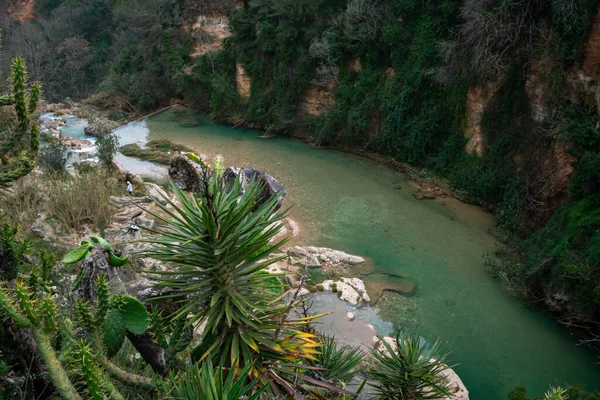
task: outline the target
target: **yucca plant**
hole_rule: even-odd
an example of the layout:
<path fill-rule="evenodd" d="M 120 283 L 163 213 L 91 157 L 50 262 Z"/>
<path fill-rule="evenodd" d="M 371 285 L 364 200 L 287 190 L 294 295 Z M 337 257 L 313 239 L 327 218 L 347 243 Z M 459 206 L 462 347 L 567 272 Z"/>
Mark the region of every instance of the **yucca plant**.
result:
<path fill-rule="evenodd" d="M 364 353 L 358 348 L 353 348 L 345 345 L 339 347 L 333 337 L 321 337 L 316 340 L 321 344 L 320 353 L 315 356 L 318 361 L 311 361 L 312 365 L 323 368 L 321 370 L 315 371 L 311 371 L 311 375 L 325 380 L 329 382 L 343 386 L 357 376 L 360 371 L 358 368 L 364 357 Z"/>
<path fill-rule="evenodd" d="M 237 400 L 241 399 L 252 400 L 258 400 L 267 387 L 256 388 L 258 381 L 245 382 L 237 375 L 247 376 L 252 368 L 252 364 L 246 365 L 242 371 L 237 371 L 231 370 L 227 373 L 221 368 L 214 369 L 211 362 L 207 361 L 200 366 L 196 364 L 189 367 L 186 372 L 178 376 L 177 375 L 171 376 L 170 380 L 164 385 L 164 391 L 167 399 L 188 400 L 194 400 L 198 399 L 207 400 Z"/>
<path fill-rule="evenodd" d="M 423 343 L 418 335 L 403 334 L 399 332 L 393 346 L 383 340 L 384 350 L 373 349 L 372 354 L 375 360 L 370 372 L 371 378 L 377 382 L 372 385 L 379 399 L 393 400 L 440 399 L 449 396 L 449 384 L 441 374 L 445 369 L 450 368 L 445 362 L 449 354 L 438 340 L 431 344 Z"/>
<path fill-rule="evenodd" d="M 186 323 L 196 326 L 206 324 L 199 344 L 189 352 L 194 362 L 210 361 L 215 365 L 241 371 L 248 365 L 254 365 L 248 371 L 249 380 L 259 379 L 262 385 L 268 384 L 270 389 L 277 395 L 284 393 L 294 397 L 301 397 L 298 391 L 309 390 L 315 386 L 335 387 L 302 374 L 309 367 L 301 365 L 303 360 L 314 360 L 320 346 L 315 335 L 303 332 L 298 328 L 317 316 L 299 319 L 289 319 L 288 315 L 293 305 L 282 300 L 286 293 L 280 294 L 275 290 L 281 286 L 268 283 L 272 276 L 260 272 L 281 259 L 267 257 L 284 244 L 285 240 L 270 245 L 271 240 L 280 229 L 285 212 L 275 212 L 278 202 L 278 195 L 261 200 L 262 186 L 255 181 L 242 191 L 240 182 L 225 184 L 222 179 L 222 170 L 219 159 L 213 171 L 206 170 L 202 178 L 203 189 L 198 193 L 187 195 L 171 184 L 176 197 L 175 202 L 167 198 L 168 206 L 156 205 L 162 209 L 162 213 L 152 215 L 166 224 L 166 229 L 156 232 L 154 237 L 146 241 L 154 246 L 143 254 L 170 263 L 172 270 L 151 275 L 160 286 L 171 288 L 173 298 L 184 298 L 179 309 L 172 317 L 186 319 Z"/>
<path fill-rule="evenodd" d="M 567 390 L 559 386 L 560 387 L 553 387 L 551 386 L 549 390 L 544 393 L 544 400 L 568 400 L 568 397 Z"/>

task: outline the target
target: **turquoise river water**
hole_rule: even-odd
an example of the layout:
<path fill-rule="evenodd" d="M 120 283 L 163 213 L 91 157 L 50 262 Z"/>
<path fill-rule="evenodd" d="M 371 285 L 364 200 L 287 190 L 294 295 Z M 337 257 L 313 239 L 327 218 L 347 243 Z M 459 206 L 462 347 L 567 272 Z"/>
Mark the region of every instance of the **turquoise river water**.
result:
<path fill-rule="evenodd" d="M 226 164 L 260 169 L 276 177 L 288 190 L 287 204 L 293 204 L 291 215 L 301 226 L 300 244 L 330 247 L 369 257 L 382 267 L 417 279 L 419 284 L 409 316 L 397 316 L 401 321 L 412 320 L 411 329 L 417 328 L 426 339 L 440 338 L 452 348 L 451 361 L 459 364 L 455 369 L 465 383 L 473 399 L 504 399 L 516 385 L 528 386 L 531 395 L 539 395 L 551 385 L 565 381 L 585 384 L 587 388 L 600 389 L 600 369 L 597 357 L 549 317 L 528 308 L 502 290 L 500 282 L 490 276 L 483 265 L 482 254 L 494 251 L 495 242 L 491 234 L 493 219 L 485 211 L 450 200 L 416 200 L 403 175 L 377 163 L 331 150 L 315 149 L 300 141 L 282 137 L 263 139 L 260 131 L 237 129 L 200 120 L 200 126 L 182 127 L 176 120 L 185 117 L 176 111 L 168 111 L 148 119 L 149 139 L 166 138 L 189 146 L 198 152 L 209 156 L 221 153 Z"/>
<path fill-rule="evenodd" d="M 552 384 L 564 382 L 585 384 L 588 389 L 600 389 L 600 369 L 597 356 L 582 346 L 566 330 L 544 314 L 530 309 L 503 291 L 500 283 L 484 269 L 482 255 L 493 252 L 496 244 L 492 235 L 493 217 L 482 210 L 449 199 L 417 200 L 402 174 L 368 160 L 331 150 L 315 149 L 300 141 L 282 137 L 263 139 L 260 131 L 237 129 L 217 124 L 180 110 L 169 110 L 119 132 L 123 143 L 165 138 L 186 145 L 206 156 L 223 155 L 226 165 L 257 168 L 271 174 L 287 187 L 286 204 L 294 204 L 290 216 L 300 224 L 302 234 L 295 240 L 297 244 L 329 247 L 372 258 L 382 268 L 417 279 L 419 283 L 416 293 L 410 300 L 410 306 L 386 314 L 397 325 L 406 324 L 408 329 L 417 330 L 427 341 L 440 337 L 452 349 L 451 360 L 474 400 L 506 399 L 508 392 L 518 385 L 527 386 L 531 396 L 538 396 Z M 134 168 L 135 159 L 127 162 Z M 199 125 L 189 127 L 195 119 Z"/>

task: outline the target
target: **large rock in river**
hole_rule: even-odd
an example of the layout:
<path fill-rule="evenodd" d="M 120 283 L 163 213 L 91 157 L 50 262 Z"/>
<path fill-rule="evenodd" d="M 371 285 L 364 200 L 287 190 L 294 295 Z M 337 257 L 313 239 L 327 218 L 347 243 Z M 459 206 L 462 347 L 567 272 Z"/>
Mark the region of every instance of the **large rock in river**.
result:
<path fill-rule="evenodd" d="M 203 166 L 190 160 L 187 156 L 180 155 L 172 158 L 168 171 L 169 177 L 179 189 L 191 192 L 198 192 L 202 189 L 201 182 L 201 176 L 204 170 Z"/>
<path fill-rule="evenodd" d="M 116 122 L 105 119 L 95 119 L 97 120 L 90 121 L 87 126 L 84 127 L 84 131 L 86 135 L 91 136 L 98 137 L 102 137 L 111 133 L 115 129 L 120 125 Z"/>
<path fill-rule="evenodd" d="M 239 168 L 231 167 L 226 169 L 223 175 L 223 179 L 227 185 L 232 185 L 237 180 L 239 180 L 241 184 L 242 192 L 246 190 L 250 183 L 254 180 L 262 181 L 263 189 L 261 196 L 261 204 L 269 199 L 273 196 L 278 196 L 278 204 L 276 209 L 280 208 L 284 198 L 287 193 L 284 187 L 273 177 L 259 170 L 250 168 Z"/>
<path fill-rule="evenodd" d="M 223 174 L 223 180 L 228 187 L 231 187 L 236 180 L 239 180 L 241 187 L 243 193 L 253 179 L 260 180 L 263 184 L 262 200 L 261 203 L 275 195 L 279 196 L 277 209 L 280 207 L 286 192 L 283 186 L 273 177 L 259 170 L 248 168 L 238 168 L 230 167 L 225 170 Z M 169 176 L 180 189 L 191 192 L 198 192 L 202 190 L 202 175 L 204 171 L 204 166 L 191 160 L 187 156 L 175 156 L 171 161 L 169 168 Z"/>

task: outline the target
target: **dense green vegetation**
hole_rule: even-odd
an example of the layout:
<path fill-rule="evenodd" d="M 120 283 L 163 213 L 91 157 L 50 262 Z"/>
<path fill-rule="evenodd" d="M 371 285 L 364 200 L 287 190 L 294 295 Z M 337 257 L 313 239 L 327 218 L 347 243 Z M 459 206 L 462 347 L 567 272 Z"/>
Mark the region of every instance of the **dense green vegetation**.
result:
<path fill-rule="evenodd" d="M 36 20 L 29 20 L 21 24 L 4 18 L 2 25 L 5 34 L 4 63 L 8 63 L 14 55 L 23 55 L 30 67 L 30 73 L 33 78 L 42 82 L 47 91 L 46 98 L 51 101 L 62 101 L 67 97 L 81 101 L 100 90 L 106 94 L 97 99 L 101 104 L 119 105 L 128 111 L 141 110 L 157 107 L 178 94 L 178 77 L 189 58 L 190 43 L 189 38 L 180 28 L 183 20 L 180 2 L 176 0 L 154 0 L 150 1 L 124 0 L 109 2 L 102 0 L 71 0 L 65 1 L 43 0 L 37 2 L 37 12 L 42 16 Z"/>
<path fill-rule="evenodd" d="M 232 36 L 226 40 L 222 51 L 199 58 L 184 88 L 187 99 L 199 107 L 208 107 L 217 118 L 243 120 L 275 132 L 311 134 L 317 144 L 372 151 L 433 172 L 446 179 L 454 188 L 467 191 L 472 201 L 494 207 L 501 224 L 501 234 L 510 249 L 495 270 L 513 294 L 548 305 L 569 323 L 578 320 L 593 328 L 600 317 L 600 263 L 598 245 L 599 136 L 595 104 L 585 92 L 568 99 L 563 94 L 569 69 L 581 68 L 585 43 L 595 11 L 596 1 L 469 1 L 447 0 L 440 2 L 361 0 L 331 2 L 304 0 L 250 2 L 229 12 Z M 466 95 L 469 87 L 499 80 L 499 89 L 483 113 L 481 125 L 485 147 L 481 157 L 465 153 Z M 549 73 L 542 78 L 548 88 L 544 103 L 548 113 L 543 120 L 535 120 L 525 85 L 530 66 L 542 57 L 550 64 Z M 543 184 L 557 172 L 547 165 L 556 147 L 565 148 L 577 161 L 570 185 L 554 192 Z M 318 118 L 299 114 L 299 105 L 309 86 L 332 90 L 336 102 Z M 241 99 L 236 92 L 236 63 L 241 63 L 252 81 L 249 99 Z"/>

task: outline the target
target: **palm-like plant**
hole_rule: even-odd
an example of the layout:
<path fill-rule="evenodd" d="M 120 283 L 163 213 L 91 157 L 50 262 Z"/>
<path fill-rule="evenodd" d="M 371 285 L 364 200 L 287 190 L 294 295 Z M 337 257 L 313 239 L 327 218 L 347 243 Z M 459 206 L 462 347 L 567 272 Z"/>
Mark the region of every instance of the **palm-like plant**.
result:
<path fill-rule="evenodd" d="M 400 400 L 427 399 L 439 399 L 449 396 L 449 385 L 442 373 L 445 369 L 450 368 L 445 362 L 450 352 L 443 349 L 441 342 L 437 340 L 431 345 L 424 344 L 418 335 L 405 335 L 401 337 L 399 333 L 393 346 L 383 340 L 384 350 L 373 349 L 372 354 L 375 360 L 374 364 L 371 368 L 371 377 L 377 381 L 373 385 L 379 399 Z"/>
<path fill-rule="evenodd" d="M 320 353 L 316 355 L 317 361 L 310 362 L 316 366 L 324 368 L 322 370 L 314 371 L 310 374 L 331 382 L 344 385 L 349 382 L 358 375 L 359 371 L 358 367 L 365 356 L 359 348 L 354 348 L 347 346 L 343 346 L 339 347 L 336 343 L 334 338 L 330 337 L 320 337 L 317 341 L 321 344 Z"/>
<path fill-rule="evenodd" d="M 165 386 L 166 399 L 191 400 L 199 399 L 208 400 L 238 400 L 243 398 L 249 400 L 259 399 L 266 387 L 256 390 L 255 387 L 257 380 L 247 383 L 237 377 L 236 371 L 231 370 L 226 375 L 222 368 L 213 369 L 212 363 L 209 361 L 202 364 L 202 366 L 192 365 L 185 373 L 180 376 L 172 376 Z M 248 365 L 239 373 L 246 376 L 252 368 L 252 365 Z"/>
<path fill-rule="evenodd" d="M 190 352 L 193 361 L 200 362 L 208 360 L 221 367 L 240 370 L 249 365 L 254 365 L 248 371 L 249 379 L 259 379 L 262 384 L 267 384 L 275 394 L 286 393 L 294 397 L 299 396 L 298 389 L 311 390 L 310 386 L 332 386 L 298 372 L 312 368 L 300 365 L 303 359 L 313 359 L 319 348 L 315 335 L 303 332 L 299 328 L 314 318 L 287 319 L 293 304 L 286 304 L 282 298 L 288 293 L 280 294 L 274 289 L 282 287 L 268 282 L 273 277 L 259 272 L 281 259 L 267 257 L 284 244 L 285 239 L 271 246 L 270 242 L 280 229 L 285 212 L 275 212 L 278 202 L 278 195 L 265 200 L 261 198 L 262 186 L 254 181 L 243 192 L 239 182 L 224 184 L 219 161 L 213 171 L 204 173 L 202 191 L 193 195 L 187 195 L 172 185 L 177 201 L 166 199 L 169 206 L 158 205 L 167 216 L 152 214 L 167 224 L 167 229 L 154 232 L 156 236 L 146 241 L 154 245 L 145 255 L 170 263 L 174 270 L 153 275 L 159 285 L 172 289 L 171 298 L 186 298 L 172 318 L 185 318 L 190 325 L 205 324 L 204 333 L 198 345 Z M 303 382 L 307 384 L 293 384 L 289 381 Z"/>

